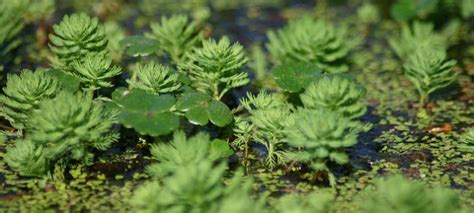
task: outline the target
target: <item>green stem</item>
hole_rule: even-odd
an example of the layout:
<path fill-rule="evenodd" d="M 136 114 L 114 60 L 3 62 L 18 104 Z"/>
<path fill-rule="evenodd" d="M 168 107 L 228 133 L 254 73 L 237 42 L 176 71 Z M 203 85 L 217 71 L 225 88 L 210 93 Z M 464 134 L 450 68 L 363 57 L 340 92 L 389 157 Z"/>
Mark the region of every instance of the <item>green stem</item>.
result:
<path fill-rule="evenodd" d="M 418 112 L 421 112 L 423 109 L 425 104 L 426 98 L 427 96 L 423 94 L 421 96 L 420 94 L 420 99 L 418 108 Z"/>

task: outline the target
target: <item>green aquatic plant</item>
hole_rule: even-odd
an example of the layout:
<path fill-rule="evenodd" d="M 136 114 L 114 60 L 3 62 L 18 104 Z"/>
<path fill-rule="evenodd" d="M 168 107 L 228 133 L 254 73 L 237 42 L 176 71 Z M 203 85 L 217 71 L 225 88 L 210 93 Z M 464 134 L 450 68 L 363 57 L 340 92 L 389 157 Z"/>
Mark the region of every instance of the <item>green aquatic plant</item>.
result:
<path fill-rule="evenodd" d="M 460 144 L 457 144 L 458 149 L 464 152 L 470 153 L 474 153 L 474 128 L 469 128 L 464 132 L 460 138 L 459 143 Z"/>
<path fill-rule="evenodd" d="M 288 151 L 287 156 L 289 160 L 306 163 L 314 170 L 318 172 L 326 172 L 329 178 L 330 184 L 334 186 L 336 182 L 334 175 L 330 172 L 330 168 L 326 165 L 328 161 L 332 161 L 338 164 L 347 164 L 349 159 L 345 149 L 356 144 L 358 135 L 361 129 L 361 124 L 357 122 L 352 121 L 339 113 L 321 109 L 314 110 L 304 109 L 300 109 L 286 119 L 284 133 L 286 136 L 286 143 L 294 149 Z"/>
<path fill-rule="evenodd" d="M 18 145 L 7 154 L 10 166 L 24 174 L 28 174 L 36 176 L 46 175 L 46 173 L 37 172 L 46 170 L 37 168 L 44 164 L 49 165 L 53 165 L 58 161 L 66 162 L 70 160 L 76 160 L 89 164 L 94 156 L 92 150 L 104 150 L 110 146 L 110 144 L 118 139 L 118 134 L 112 131 L 111 128 L 116 119 L 115 113 L 106 110 L 101 104 L 94 101 L 90 96 L 81 94 L 72 94 L 68 92 L 62 92 L 52 99 L 45 100 L 41 102 L 38 109 L 33 112 L 29 120 L 25 142 L 18 142 L 22 145 Z M 24 168 L 19 168 L 15 162 L 20 162 Z M 35 157 L 25 155 L 29 152 L 33 153 Z M 35 169 L 30 171 L 25 171 L 25 167 Z M 19 152 L 24 154 L 18 155 Z"/>
<path fill-rule="evenodd" d="M 201 48 L 196 47 L 185 54 L 185 59 L 178 65 L 181 71 L 188 74 L 192 82 L 193 87 L 200 91 L 208 93 L 218 100 L 220 100 L 230 89 L 242 86 L 249 82 L 248 75 L 246 72 L 242 71 L 243 66 L 247 63 L 248 59 L 245 54 L 242 46 L 238 43 L 232 44 L 227 37 L 224 37 L 218 41 L 212 39 L 204 41 Z"/>
<path fill-rule="evenodd" d="M 233 116 L 231 111 L 228 106 L 224 103 L 220 101 L 212 99 L 210 95 L 204 93 L 198 92 L 187 92 L 180 97 L 176 104 L 176 108 L 179 112 L 184 113 L 185 117 L 193 124 L 206 125 L 210 122 L 215 125 L 219 127 L 223 127 L 229 124 L 233 121 Z"/>
<path fill-rule="evenodd" d="M 108 40 L 103 27 L 99 25 L 98 18 L 92 18 L 83 13 L 77 14 L 78 13 L 64 16 L 62 21 L 58 24 L 53 26 L 54 33 L 49 35 L 51 42 L 50 47 L 52 52 L 56 54 L 56 58 L 52 61 L 53 65 L 60 67 L 68 66 L 75 61 L 80 60 L 89 53 L 103 53 L 107 51 Z"/>
<path fill-rule="evenodd" d="M 26 5 L 20 5 L 6 1 L 1 1 L 0 4 L 0 55 L 1 59 L 0 60 L 1 64 L 0 65 L 6 62 L 6 55 L 14 49 L 20 45 L 21 41 L 17 36 L 23 28 L 25 24 L 23 20 L 23 14 L 25 13 Z"/>
<path fill-rule="evenodd" d="M 271 212 L 282 213 L 296 213 L 319 212 L 330 212 L 331 207 L 334 205 L 335 196 L 334 192 L 327 190 L 320 190 L 318 191 L 314 191 L 307 195 L 289 194 L 283 196 L 279 198 L 273 203 Z"/>
<path fill-rule="evenodd" d="M 66 92 L 59 94 L 53 99 L 43 101 L 40 105 L 39 109 L 33 112 L 29 122 L 32 125 L 26 138 L 39 146 L 43 146 L 47 149 L 55 150 L 53 156 L 67 156 L 75 160 L 81 160 L 84 162 L 89 163 L 93 156 L 91 149 L 106 150 L 112 143 L 118 139 L 118 134 L 111 130 L 112 126 L 116 121 L 116 113 L 111 111 L 107 111 L 102 104 L 95 101 L 88 95 L 78 94 L 73 94 Z"/>
<path fill-rule="evenodd" d="M 324 21 L 320 20 L 316 21 L 308 17 L 290 21 L 287 26 L 276 31 L 270 31 L 268 34 L 269 42 L 267 46 L 271 55 L 277 64 L 283 64 L 295 62 L 314 63 L 324 72 L 333 73 L 348 72 L 348 67 L 346 59 L 349 53 L 353 49 L 354 44 L 350 42 L 348 37 L 347 28 L 343 27 L 336 27 Z"/>
<path fill-rule="evenodd" d="M 399 35 L 390 37 L 388 41 L 391 47 L 395 52 L 400 59 L 405 60 L 416 50 L 422 48 L 430 48 L 435 49 L 440 51 L 444 51 L 447 49 L 448 45 L 445 39 L 439 34 L 434 31 L 434 25 L 430 23 L 426 23 L 414 21 L 411 26 L 405 23 L 402 24 L 401 31 Z"/>
<path fill-rule="evenodd" d="M 18 75 L 8 75 L 7 80 L 6 87 L 2 88 L 5 94 L 0 96 L 0 116 L 8 120 L 12 126 L 19 129 L 23 129 L 28 125 L 31 114 L 34 110 L 38 109 L 41 101 L 47 99 L 53 98 L 62 88 L 60 82 L 55 78 L 51 76 L 44 70 L 39 69 L 34 72 L 30 70 L 24 70 Z"/>
<path fill-rule="evenodd" d="M 195 21 L 189 22 L 189 18 L 184 15 L 174 15 L 168 18 L 166 17 L 162 17 L 159 23 L 152 22 L 150 26 L 153 32 L 147 35 L 152 38 L 157 40 L 160 44 L 160 49 L 169 55 L 174 63 L 179 63 L 182 59 L 185 53 L 189 51 L 194 47 L 201 43 L 203 39 L 203 35 L 201 31 L 201 28 L 199 23 Z"/>
<path fill-rule="evenodd" d="M 294 93 L 298 93 L 305 88 L 322 74 L 321 69 L 317 65 L 310 63 L 298 63 L 294 62 L 294 63 L 283 64 L 276 67 L 272 70 L 273 77 L 279 87 L 286 91 Z"/>
<path fill-rule="evenodd" d="M 253 213 L 259 212 L 262 206 L 262 204 L 251 200 L 249 193 L 251 187 L 251 182 L 245 181 L 241 174 L 234 175 L 227 186 L 223 185 L 223 180 L 226 168 L 226 165 L 222 163 L 216 166 L 208 161 L 201 161 L 194 165 L 177 168 L 173 175 L 163 179 L 162 183 L 155 181 L 143 184 L 135 192 L 131 202 L 137 212 L 174 212 L 178 213 L 193 212 L 199 213 L 204 212 L 214 213 L 221 212 Z M 243 203 L 247 206 L 237 206 Z"/>
<path fill-rule="evenodd" d="M 429 98 L 429 95 L 437 90 L 445 87 L 454 82 L 457 78 L 457 73 L 452 69 L 456 62 L 455 60 L 446 60 L 446 53 L 442 50 L 427 48 L 418 48 L 413 54 L 409 56 L 403 67 L 406 75 L 415 85 L 420 96 L 420 110 L 424 105 L 425 101 Z"/>
<path fill-rule="evenodd" d="M 13 169 L 23 176 L 41 177 L 48 173 L 50 168 L 50 164 L 47 153 L 46 155 L 43 148 L 44 147 L 35 145 L 32 141 L 28 140 L 20 140 L 15 142 L 15 146 L 7 149 L 7 153 L 4 158 L 5 162 Z"/>
<path fill-rule="evenodd" d="M 362 212 L 372 213 L 381 212 L 393 213 L 397 212 L 422 213 L 434 213 L 453 212 L 451 213 L 463 212 L 461 209 L 461 201 L 458 195 L 453 191 L 439 187 L 433 188 L 429 188 L 422 183 L 409 181 L 399 174 L 385 179 L 380 179 L 375 185 L 375 190 L 368 189 L 368 196 L 363 198 Z"/>
<path fill-rule="evenodd" d="M 228 145 L 226 141 L 218 140 L 211 140 L 209 135 L 204 133 L 199 133 L 187 139 L 183 131 L 178 131 L 174 133 L 173 140 L 169 143 L 163 143 L 153 144 L 151 147 L 151 153 L 154 159 L 158 161 L 158 162 L 147 167 L 147 171 L 151 174 L 158 177 L 166 176 L 174 173 L 178 168 L 196 165 L 203 161 L 207 161 L 214 162 L 220 159 L 226 158 L 233 154 L 233 152 Z"/>
<path fill-rule="evenodd" d="M 124 29 L 116 22 L 112 21 L 109 21 L 104 23 L 104 27 L 105 33 L 107 36 L 109 42 L 107 48 L 114 62 L 119 62 L 122 60 L 123 54 L 125 50 L 124 46 L 120 44 L 125 38 L 126 37 L 126 33 Z"/>
<path fill-rule="evenodd" d="M 236 143 L 242 145 L 242 143 L 248 145 L 250 139 L 265 146 L 267 151 L 264 163 L 269 168 L 273 168 L 284 163 L 286 152 L 285 134 L 283 133 L 284 123 L 288 118 L 292 111 L 292 106 L 287 103 L 286 102 L 283 97 L 276 94 L 269 94 L 265 91 L 261 91 L 257 96 L 248 93 L 246 98 L 241 99 L 241 106 L 248 111 L 250 115 L 240 122 L 248 122 L 252 129 L 249 133 L 249 135 L 242 135 L 237 139 Z"/>
<path fill-rule="evenodd" d="M 323 108 L 332 111 L 340 112 L 342 114 L 346 117 L 353 119 L 358 118 L 365 114 L 367 110 L 367 107 L 364 99 L 366 95 L 366 90 L 363 86 L 359 84 L 353 79 L 347 76 L 337 75 L 323 75 L 308 86 L 300 96 L 302 102 L 305 108 L 312 109 L 318 109 Z"/>
<path fill-rule="evenodd" d="M 130 86 L 132 88 L 140 89 L 152 94 L 157 94 L 171 93 L 180 90 L 183 84 L 179 80 L 179 74 L 171 69 L 172 68 L 153 62 L 153 61 L 143 65 L 139 64 L 135 69 L 136 77 L 135 79 L 128 79 L 127 82 Z"/>
<path fill-rule="evenodd" d="M 71 65 L 72 69 L 70 73 L 81 81 L 85 90 L 93 91 L 102 88 L 109 87 L 113 86 L 111 79 L 116 76 L 121 75 L 122 71 L 120 67 L 112 65 L 112 58 L 108 54 L 104 53 L 87 53 L 83 58 L 73 61 Z"/>
<path fill-rule="evenodd" d="M 179 128 L 180 121 L 179 116 L 172 112 L 172 109 L 177 101 L 172 95 L 156 95 L 148 93 L 142 90 L 133 90 L 129 91 L 123 88 L 115 91 L 112 97 L 120 112 L 119 117 L 119 122 L 127 128 L 132 128 L 139 133 L 143 135 L 158 136 L 168 134 Z"/>

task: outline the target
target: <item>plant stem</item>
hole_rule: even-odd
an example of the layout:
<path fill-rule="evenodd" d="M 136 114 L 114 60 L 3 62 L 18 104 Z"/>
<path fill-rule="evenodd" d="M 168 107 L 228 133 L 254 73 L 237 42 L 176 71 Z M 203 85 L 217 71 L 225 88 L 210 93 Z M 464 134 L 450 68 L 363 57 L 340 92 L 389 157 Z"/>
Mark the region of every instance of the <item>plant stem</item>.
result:
<path fill-rule="evenodd" d="M 420 94 L 420 99 L 418 108 L 418 112 L 421 112 L 419 111 L 423 110 L 425 103 L 426 99 L 426 95 L 422 94 L 421 96 Z"/>

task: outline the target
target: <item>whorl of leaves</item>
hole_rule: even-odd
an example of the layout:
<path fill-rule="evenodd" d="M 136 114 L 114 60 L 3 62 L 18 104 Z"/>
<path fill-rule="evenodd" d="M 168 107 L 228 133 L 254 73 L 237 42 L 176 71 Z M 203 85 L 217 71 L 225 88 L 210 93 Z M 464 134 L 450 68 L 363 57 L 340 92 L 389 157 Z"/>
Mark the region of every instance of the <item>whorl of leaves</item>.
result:
<path fill-rule="evenodd" d="M 270 31 L 268 34 L 269 42 L 267 46 L 272 56 L 276 63 L 281 64 L 296 62 L 315 63 L 324 72 L 333 73 L 348 72 L 348 66 L 346 62 L 346 58 L 354 46 L 352 43 L 348 42 L 349 38 L 345 27 L 336 27 L 322 20 L 316 21 L 308 17 L 301 19 L 290 21 L 286 27 L 275 31 Z"/>
<path fill-rule="evenodd" d="M 340 112 L 345 116 L 352 119 L 357 118 L 365 114 L 368 109 L 364 100 L 366 93 L 365 88 L 350 77 L 339 75 L 324 75 L 315 81 L 306 88 L 305 92 L 300 95 L 301 99 L 305 108 L 315 109 L 322 108 L 332 111 Z"/>
<path fill-rule="evenodd" d="M 244 53 L 243 47 L 239 43 L 232 44 L 227 37 L 224 37 L 218 41 L 210 39 L 203 42 L 203 47 L 199 48 L 195 48 L 191 51 L 185 54 L 186 60 L 179 64 L 180 70 L 188 74 L 192 81 L 192 84 L 197 90 L 211 94 L 216 99 L 221 99 L 225 93 L 232 89 L 247 84 L 249 81 L 247 72 L 242 71 L 242 67 L 247 63 L 248 59 Z"/>
<path fill-rule="evenodd" d="M 71 74 L 79 79 L 83 83 L 86 90 L 96 90 L 105 87 L 112 87 L 111 78 L 121 74 L 121 68 L 117 66 L 112 66 L 112 58 L 108 54 L 102 53 L 88 53 L 82 59 L 74 61 L 71 65 L 72 69 L 70 73 Z"/>
<path fill-rule="evenodd" d="M 422 99 L 428 98 L 430 94 L 439 89 L 446 87 L 457 79 L 457 73 L 452 69 L 456 62 L 455 60 L 447 60 L 445 50 L 441 50 L 429 48 L 419 48 L 409 56 L 404 66 L 404 71 L 406 75 L 415 85 Z"/>
<path fill-rule="evenodd" d="M 77 14 L 78 13 L 64 16 L 63 20 L 58 24 L 53 26 L 54 34 L 50 34 L 49 37 L 51 41 L 50 47 L 52 51 L 58 57 L 52 61 L 58 66 L 64 65 L 68 65 L 74 61 L 79 60 L 87 54 L 92 52 L 99 53 L 105 52 L 107 47 L 108 41 L 103 27 L 99 25 L 98 18 L 92 18 L 83 13 Z"/>
<path fill-rule="evenodd" d="M 203 38 L 199 23 L 194 21 L 190 22 L 188 17 L 184 15 L 174 15 L 170 17 L 162 17 L 160 23 L 153 22 L 150 26 L 153 32 L 147 36 L 157 40 L 160 44 L 160 49 L 169 54 L 174 63 L 178 63 L 182 58 L 186 52 L 190 50 L 201 42 Z"/>
<path fill-rule="evenodd" d="M 54 78 L 45 71 L 39 69 L 34 72 L 30 70 L 24 70 L 18 75 L 8 75 L 7 80 L 6 87 L 2 88 L 5 94 L 0 96 L 0 116 L 2 116 L 6 119 L 16 128 L 23 129 L 28 124 L 31 114 L 34 110 L 39 108 L 39 105 L 42 100 L 53 98 L 62 88 L 60 82 L 55 78 Z"/>
<path fill-rule="evenodd" d="M 461 200 L 457 194 L 453 191 L 439 187 L 433 188 L 429 188 L 422 183 L 408 181 L 401 174 L 384 179 L 379 179 L 375 186 L 375 190 L 368 190 L 368 197 L 364 199 L 364 205 L 362 205 L 363 212 L 374 213 L 383 211 L 388 213 L 405 212 L 434 213 L 451 212 L 455 213 L 462 212 L 461 207 Z"/>
<path fill-rule="evenodd" d="M 286 120 L 284 132 L 286 134 L 287 144 L 294 149 L 288 152 L 288 159 L 294 161 L 306 163 L 312 168 L 317 171 L 323 171 L 328 172 L 331 184 L 334 185 L 335 181 L 327 165 L 327 161 L 332 161 L 338 164 L 345 164 L 349 162 L 349 158 L 345 151 L 345 149 L 356 144 L 358 135 L 361 129 L 360 123 L 354 122 L 338 113 L 322 109 L 315 110 L 303 109 L 299 109 Z"/>
<path fill-rule="evenodd" d="M 135 70 L 136 74 L 136 79 L 131 79 L 126 81 L 131 87 L 143 90 L 149 93 L 154 94 L 172 93 L 181 89 L 182 85 L 178 79 L 180 75 L 174 71 L 170 68 L 166 66 L 156 63 L 152 61 L 144 65 L 138 65 Z"/>
<path fill-rule="evenodd" d="M 405 23 L 402 26 L 400 34 L 389 38 L 388 41 L 390 45 L 400 59 L 405 60 L 414 52 L 418 49 L 423 48 L 428 48 L 435 49 L 441 51 L 445 51 L 448 46 L 446 40 L 439 34 L 434 31 L 434 27 L 432 24 L 415 21 L 411 26 Z"/>

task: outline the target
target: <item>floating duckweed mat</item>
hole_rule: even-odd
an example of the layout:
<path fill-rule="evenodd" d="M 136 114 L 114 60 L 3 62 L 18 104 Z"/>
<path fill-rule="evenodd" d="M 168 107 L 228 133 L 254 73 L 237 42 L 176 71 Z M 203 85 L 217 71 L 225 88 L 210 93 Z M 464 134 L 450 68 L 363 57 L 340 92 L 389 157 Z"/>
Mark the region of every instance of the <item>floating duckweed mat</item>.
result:
<path fill-rule="evenodd" d="M 7 212 L 259 212 L 471 212 L 474 207 L 474 83 L 474 3 L 470 0 L 411 1 L 329 0 L 302 1 L 286 0 L 229 1 L 225 0 L 86 0 L 0 0 L 0 84 L 3 89 L 0 95 L 0 212 Z"/>

